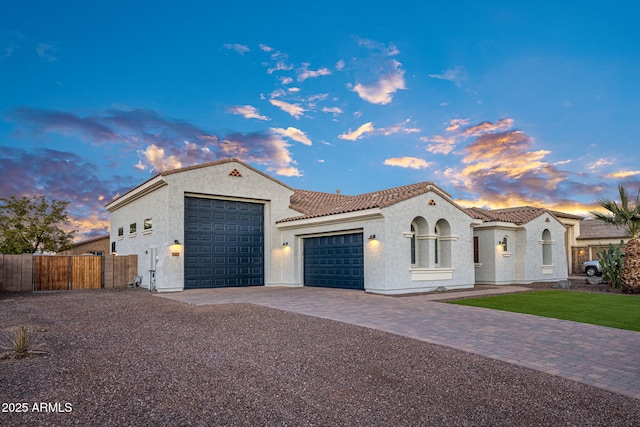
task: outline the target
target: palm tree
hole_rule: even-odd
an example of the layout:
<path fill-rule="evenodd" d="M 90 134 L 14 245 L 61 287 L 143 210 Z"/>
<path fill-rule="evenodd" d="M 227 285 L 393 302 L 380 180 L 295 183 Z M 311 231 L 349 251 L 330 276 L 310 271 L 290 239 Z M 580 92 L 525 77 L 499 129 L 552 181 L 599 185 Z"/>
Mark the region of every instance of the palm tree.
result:
<path fill-rule="evenodd" d="M 640 228 L 640 189 L 638 192 L 634 205 L 630 207 L 628 193 L 621 184 L 619 190 L 621 204 L 619 205 L 615 200 L 603 199 L 599 199 L 599 205 L 609 212 L 590 212 L 595 218 L 609 224 L 623 229 L 629 233 L 630 239 L 625 248 L 625 259 L 620 276 L 620 282 L 623 290 L 634 293 L 640 293 L 640 240 L 639 236 Z"/>

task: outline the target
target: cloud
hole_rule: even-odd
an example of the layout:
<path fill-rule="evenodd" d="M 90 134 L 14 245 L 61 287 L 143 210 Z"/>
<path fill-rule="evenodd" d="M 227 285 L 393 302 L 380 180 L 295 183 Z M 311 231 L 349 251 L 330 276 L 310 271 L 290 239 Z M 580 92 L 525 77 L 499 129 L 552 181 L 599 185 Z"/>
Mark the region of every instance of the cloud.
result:
<path fill-rule="evenodd" d="M 297 168 L 293 167 L 286 167 L 282 168 L 279 168 L 275 170 L 278 175 L 290 177 L 298 177 L 302 176 L 302 174 Z"/>
<path fill-rule="evenodd" d="M 183 167 L 183 164 L 177 155 L 167 155 L 166 151 L 162 148 L 158 147 L 154 144 L 153 144 L 140 151 L 140 154 L 146 159 L 147 163 L 151 165 L 155 171 L 162 172 L 168 170 L 177 169 Z"/>
<path fill-rule="evenodd" d="M 345 68 L 345 61 L 341 59 L 335 65 L 336 70 L 341 71 Z"/>
<path fill-rule="evenodd" d="M 275 99 L 270 99 L 270 103 L 275 106 L 279 108 L 283 111 L 286 112 L 296 119 L 298 119 L 302 116 L 305 111 L 303 107 L 298 104 L 293 104 L 283 101 Z"/>
<path fill-rule="evenodd" d="M 241 115 L 248 119 L 269 120 L 271 119 L 266 116 L 260 115 L 256 107 L 249 105 L 245 105 L 243 106 L 239 106 L 231 107 L 227 110 L 230 112 L 237 115 Z"/>
<path fill-rule="evenodd" d="M 271 130 L 275 133 L 280 135 L 285 136 L 294 140 L 310 146 L 312 145 L 312 142 L 307 136 L 304 132 L 296 128 L 288 127 L 287 129 L 279 128 L 272 128 Z"/>
<path fill-rule="evenodd" d="M 468 119 L 454 119 L 449 122 L 449 126 L 446 129 L 446 131 L 451 132 L 453 132 L 457 130 L 461 127 L 468 125 L 469 121 Z"/>
<path fill-rule="evenodd" d="M 371 121 L 362 125 L 352 132 L 344 133 L 338 136 L 341 139 L 349 140 L 351 141 L 355 141 L 360 138 L 364 136 L 365 134 L 373 132 L 375 130 Z"/>
<path fill-rule="evenodd" d="M 400 69 L 401 64 L 397 61 L 393 61 L 393 67 L 382 76 L 381 76 L 377 82 L 367 85 L 359 83 L 354 86 L 353 90 L 364 100 L 374 104 L 385 105 L 391 102 L 393 98 L 393 94 L 398 90 L 402 89 L 406 89 L 404 78 L 404 71 Z"/>
<path fill-rule="evenodd" d="M 513 126 L 514 120 L 510 118 L 499 119 L 495 124 L 487 121 L 468 127 L 463 130 L 462 135 L 465 137 L 479 136 L 479 135 L 503 131 L 509 129 Z"/>
<path fill-rule="evenodd" d="M 271 47 L 267 45 L 263 44 L 259 44 L 259 47 L 262 51 L 267 52 L 272 52 L 274 49 Z"/>
<path fill-rule="evenodd" d="M 404 71 L 400 62 L 390 57 L 400 54 L 399 50 L 392 44 L 387 45 L 366 39 L 359 39 L 358 44 L 365 49 L 365 53 L 364 57 L 359 57 L 353 61 L 357 81 L 353 86 L 352 90 L 358 94 L 361 99 L 374 104 L 385 105 L 391 102 L 395 93 L 399 90 L 406 89 L 404 75 Z"/>
<path fill-rule="evenodd" d="M 229 50 L 233 50 L 242 55 L 245 53 L 250 51 L 250 49 L 248 46 L 236 43 L 234 44 L 224 44 L 223 46 L 224 48 Z"/>
<path fill-rule="evenodd" d="M 615 172 L 605 175 L 606 178 L 614 178 L 619 179 L 628 178 L 628 177 L 640 175 L 640 170 L 633 170 L 631 171 L 621 171 Z"/>
<path fill-rule="evenodd" d="M 402 157 L 400 158 L 390 158 L 385 160 L 384 163 L 385 165 L 401 167 L 405 168 L 418 169 L 424 169 L 429 167 L 432 164 L 420 158 L 412 157 Z"/>
<path fill-rule="evenodd" d="M 330 113 L 334 115 L 335 116 L 341 114 L 343 114 L 343 111 L 338 107 L 323 107 L 321 111 L 326 113 Z"/>
<path fill-rule="evenodd" d="M 418 133 L 422 131 L 418 128 L 408 127 L 406 126 L 410 123 L 410 119 L 407 119 L 403 122 L 398 124 L 383 128 L 376 129 L 376 134 L 381 134 L 386 136 L 391 135 L 397 133 Z"/>
<path fill-rule="evenodd" d="M 549 208 L 558 201 L 564 200 L 573 189 L 582 188 L 581 184 L 569 182 L 569 178 L 571 174 L 544 160 L 551 152 L 547 150 L 533 150 L 534 142 L 532 138 L 519 130 L 504 130 L 513 124 L 513 119 L 503 119 L 495 123 L 485 122 L 463 129 L 458 136 L 462 139 L 474 138 L 461 152 L 464 166 L 463 170 L 449 169 L 444 174 L 458 189 L 473 194 L 479 195 L 477 201 L 464 201 L 470 205 L 477 205 L 481 202 L 491 207 L 544 204 Z"/>
<path fill-rule="evenodd" d="M 436 154 L 442 154 L 446 155 L 451 153 L 455 148 L 457 142 L 455 137 L 446 137 L 439 135 L 437 135 L 432 138 L 422 137 L 419 139 L 424 142 L 433 142 L 427 146 L 427 151 Z"/>
<path fill-rule="evenodd" d="M 57 60 L 55 54 L 57 50 L 54 46 L 44 43 L 38 43 L 36 50 L 37 55 L 41 58 L 49 62 L 53 62 Z"/>
<path fill-rule="evenodd" d="M 456 85 L 456 86 L 461 87 L 463 83 L 467 80 L 467 74 L 461 66 L 458 66 L 452 69 L 449 69 L 439 74 L 428 74 L 428 77 L 437 79 L 450 81 Z"/>
<path fill-rule="evenodd" d="M 316 70 L 309 70 L 308 67 L 311 64 L 304 63 L 302 68 L 298 70 L 297 74 L 297 78 L 298 82 L 302 82 L 309 78 L 318 78 L 316 77 L 331 75 L 331 72 L 327 67 Z"/>
<path fill-rule="evenodd" d="M 410 119 L 406 119 L 404 122 L 394 125 L 378 129 L 374 128 L 373 123 L 369 122 L 362 125 L 353 132 L 350 131 L 337 136 L 342 139 L 354 141 L 363 137 L 367 134 L 387 136 L 398 133 L 419 133 L 421 130 L 417 128 L 407 127 L 407 124 L 410 123 Z"/>
<path fill-rule="evenodd" d="M 595 162 L 592 163 L 588 165 L 588 168 L 592 171 L 594 171 L 603 167 L 607 167 L 615 164 L 614 160 L 602 158 L 604 159 L 599 159 Z"/>
<path fill-rule="evenodd" d="M 114 175 L 104 179 L 97 165 L 73 153 L 46 148 L 26 149 L 0 146 L 0 168 L 4 177 L 12 178 L 0 180 L 0 197 L 42 195 L 48 198 L 71 202 L 67 208 L 73 229 L 78 229 L 80 238 L 90 237 L 106 233 L 110 217 L 104 208 L 105 201 L 118 193 L 122 193 L 135 185 L 136 181 L 132 176 Z"/>
<path fill-rule="evenodd" d="M 183 120 L 162 116 L 155 111 L 138 109 L 130 110 L 109 110 L 85 117 L 62 111 L 23 108 L 12 112 L 9 117 L 16 122 L 19 128 L 17 134 L 29 133 L 34 136 L 50 133 L 55 133 L 98 144 L 122 144 L 127 149 L 138 154 L 140 162 L 133 167 L 137 169 L 148 168 L 152 173 L 180 166 L 188 166 L 211 161 L 221 158 L 236 157 L 245 162 L 263 164 L 275 170 L 291 166 L 292 159 L 285 141 L 279 136 L 271 132 L 242 134 L 234 133 L 224 136 L 216 135 Z"/>

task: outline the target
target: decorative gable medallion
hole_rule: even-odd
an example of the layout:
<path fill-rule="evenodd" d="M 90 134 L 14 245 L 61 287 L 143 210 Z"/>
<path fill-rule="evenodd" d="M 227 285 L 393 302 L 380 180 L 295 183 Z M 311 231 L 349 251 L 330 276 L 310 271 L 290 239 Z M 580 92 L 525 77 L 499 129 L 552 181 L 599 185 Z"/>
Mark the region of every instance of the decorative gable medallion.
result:
<path fill-rule="evenodd" d="M 428 205 L 431 206 L 435 206 L 436 204 L 435 200 L 431 199 L 430 201 L 429 199 Z"/>
<path fill-rule="evenodd" d="M 234 169 L 227 175 L 237 177 L 242 177 L 241 173 L 236 169 Z"/>

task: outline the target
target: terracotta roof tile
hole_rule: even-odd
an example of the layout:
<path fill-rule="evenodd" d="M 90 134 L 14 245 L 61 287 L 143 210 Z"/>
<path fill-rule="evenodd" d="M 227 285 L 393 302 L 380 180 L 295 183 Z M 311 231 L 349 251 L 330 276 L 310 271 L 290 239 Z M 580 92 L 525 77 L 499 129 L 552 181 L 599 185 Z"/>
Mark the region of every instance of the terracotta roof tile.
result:
<path fill-rule="evenodd" d="M 352 196 L 334 193 L 326 193 L 303 190 L 296 190 L 291 199 L 290 208 L 300 212 L 304 215 L 282 219 L 276 222 L 285 222 L 364 210 L 376 208 L 383 208 L 430 191 L 434 192 L 445 198 L 450 199 L 449 195 L 432 182 L 422 182 L 414 184 L 403 186 Z"/>
<path fill-rule="evenodd" d="M 482 220 L 484 222 L 492 222 L 497 221 L 518 224 L 518 225 L 527 223 L 545 213 L 553 214 L 549 211 L 547 209 L 528 206 L 518 207 L 501 209 L 489 210 L 478 208 L 469 208 L 465 210 L 474 218 Z"/>

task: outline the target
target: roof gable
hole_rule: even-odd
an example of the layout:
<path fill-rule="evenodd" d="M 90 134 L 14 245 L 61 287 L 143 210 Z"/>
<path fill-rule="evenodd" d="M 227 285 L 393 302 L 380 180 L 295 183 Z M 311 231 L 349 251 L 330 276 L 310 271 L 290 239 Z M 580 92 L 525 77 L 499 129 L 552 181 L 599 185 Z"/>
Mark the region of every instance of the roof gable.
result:
<path fill-rule="evenodd" d="M 170 170 L 161 172 L 121 195 L 115 198 L 106 204 L 107 210 L 112 210 L 124 204 L 129 203 L 124 199 L 134 196 L 136 192 L 148 185 L 151 190 L 143 193 L 146 194 L 163 185 L 168 185 L 163 178 L 164 177 L 189 171 L 222 165 L 228 163 L 235 163 L 240 165 L 292 191 L 294 191 L 291 187 L 253 167 L 235 158 L 228 158 L 206 163 Z M 242 175 L 237 169 L 233 169 L 229 175 L 237 177 Z M 159 182 L 151 187 L 149 184 L 154 180 Z"/>

